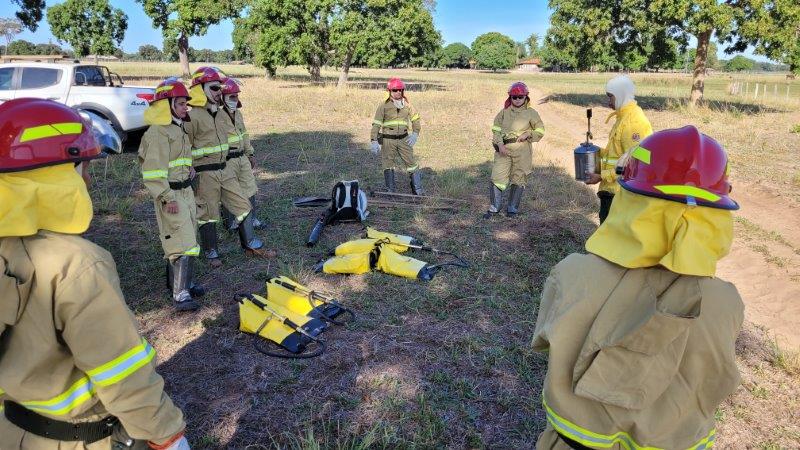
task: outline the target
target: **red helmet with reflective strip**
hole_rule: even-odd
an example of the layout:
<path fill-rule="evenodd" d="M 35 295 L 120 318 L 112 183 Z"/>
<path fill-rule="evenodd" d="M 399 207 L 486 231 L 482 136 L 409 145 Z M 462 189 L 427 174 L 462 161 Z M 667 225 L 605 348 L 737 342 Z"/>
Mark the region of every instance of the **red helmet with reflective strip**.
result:
<path fill-rule="evenodd" d="M 164 99 L 171 98 L 185 97 L 190 100 L 191 96 L 185 86 L 179 81 L 175 79 L 169 79 L 160 83 L 156 88 L 153 102 Z"/>
<path fill-rule="evenodd" d="M 721 145 L 714 139 L 701 133 L 693 126 L 686 126 L 682 128 L 665 130 L 652 134 L 631 150 L 619 182 L 623 188 L 635 193 L 683 203 L 732 210 L 739 209 L 739 205 L 729 197 L 732 187 L 728 179 L 729 169 L 727 154 Z"/>
<path fill-rule="evenodd" d="M 222 77 L 219 72 L 219 71 L 211 67 L 202 66 L 196 69 L 192 76 L 191 88 L 197 85 L 215 81 L 222 82 Z"/>
<path fill-rule="evenodd" d="M 508 91 L 508 96 L 528 96 L 529 92 L 528 87 L 522 82 L 514 82 L 510 87 Z"/>
<path fill-rule="evenodd" d="M 387 86 L 387 90 L 405 90 L 406 87 L 404 83 L 401 79 L 397 78 L 393 78 L 388 81 Z"/>
<path fill-rule="evenodd" d="M 12 172 L 30 170 L 41 167 L 66 163 L 77 163 L 97 158 L 102 156 L 100 145 L 95 137 L 92 126 L 74 109 L 50 100 L 27 98 L 6 101 L 0 107 L 0 172 Z"/>

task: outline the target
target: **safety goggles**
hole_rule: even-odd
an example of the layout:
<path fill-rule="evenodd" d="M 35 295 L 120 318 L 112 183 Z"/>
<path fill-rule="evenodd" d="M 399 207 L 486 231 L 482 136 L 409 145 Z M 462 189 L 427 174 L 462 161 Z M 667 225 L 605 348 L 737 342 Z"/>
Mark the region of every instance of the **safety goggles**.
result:
<path fill-rule="evenodd" d="M 390 91 L 394 93 L 395 92 L 402 92 L 405 90 L 401 89 L 391 89 Z"/>
<path fill-rule="evenodd" d="M 514 100 L 519 100 L 524 99 L 527 97 L 523 96 L 511 96 L 511 99 Z"/>
<path fill-rule="evenodd" d="M 218 85 L 212 85 L 208 88 L 212 91 L 220 91 L 222 88 L 222 86 Z"/>

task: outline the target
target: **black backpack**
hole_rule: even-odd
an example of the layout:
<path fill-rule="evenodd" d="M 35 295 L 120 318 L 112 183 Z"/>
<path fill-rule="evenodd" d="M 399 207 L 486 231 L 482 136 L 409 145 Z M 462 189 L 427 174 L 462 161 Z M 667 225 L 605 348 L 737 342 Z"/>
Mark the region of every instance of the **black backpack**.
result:
<path fill-rule="evenodd" d="M 333 223 L 339 221 L 352 221 L 363 222 L 367 217 L 369 213 L 367 210 L 367 196 L 359 187 L 358 179 L 349 181 L 341 181 L 335 184 L 332 191 L 331 200 L 331 213 L 329 223 Z"/>

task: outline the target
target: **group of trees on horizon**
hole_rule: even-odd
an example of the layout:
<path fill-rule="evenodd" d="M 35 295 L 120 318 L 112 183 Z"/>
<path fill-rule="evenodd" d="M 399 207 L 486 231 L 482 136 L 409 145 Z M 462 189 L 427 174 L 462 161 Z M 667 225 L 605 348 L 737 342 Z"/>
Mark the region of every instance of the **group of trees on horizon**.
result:
<path fill-rule="evenodd" d="M 347 83 L 350 67 L 397 67 L 511 69 L 523 58 L 537 58 L 544 69 L 571 71 L 638 71 L 689 70 L 693 71 L 692 104 L 701 98 L 707 69 L 739 71 L 783 69 L 780 65 L 758 63 L 739 54 L 727 62 L 717 59 L 717 44 L 728 54 L 740 53 L 749 47 L 793 72 L 800 73 L 800 3 L 795 0 L 613 0 L 549 0 L 550 26 L 543 38 L 533 33 L 522 43 L 496 31 L 478 36 L 469 46 L 461 42 L 443 46 L 442 38 L 433 21 L 436 0 L 136 0 L 164 36 L 163 49 L 144 44 L 136 54 L 123 54 L 119 48 L 128 25 L 126 13 L 109 5 L 109 0 L 69 0 L 47 7 L 44 0 L 11 0 L 20 7 L 16 19 L 0 19 L 0 32 L 6 39 L 4 53 L 66 52 L 58 46 L 12 40 L 24 28 L 35 31 L 44 14 L 53 34 L 59 41 L 69 43 L 75 57 L 115 54 L 129 59 L 179 61 L 184 74 L 188 74 L 190 61 L 229 62 L 233 60 L 247 61 L 265 69 L 266 76 L 273 76 L 279 66 L 304 65 L 313 80 L 319 80 L 321 66 L 340 67 L 340 83 Z M 233 49 L 220 51 L 192 49 L 188 38 L 206 34 L 209 27 L 227 19 L 234 19 Z"/>

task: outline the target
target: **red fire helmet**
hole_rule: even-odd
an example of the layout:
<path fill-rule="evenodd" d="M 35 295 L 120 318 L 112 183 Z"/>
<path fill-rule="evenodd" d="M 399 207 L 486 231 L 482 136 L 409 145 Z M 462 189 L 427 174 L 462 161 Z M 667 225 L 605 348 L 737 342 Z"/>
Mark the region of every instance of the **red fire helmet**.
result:
<path fill-rule="evenodd" d="M 203 66 L 196 69 L 192 75 L 191 88 L 197 85 L 215 81 L 222 82 L 222 77 L 219 72 L 215 69 L 210 67 Z"/>
<path fill-rule="evenodd" d="M 632 192 L 682 203 L 732 210 L 739 209 L 739 205 L 729 197 L 732 187 L 728 179 L 729 164 L 726 152 L 716 140 L 702 133 L 693 126 L 686 126 L 681 128 L 664 130 L 650 135 L 632 150 L 619 181 L 622 187 Z"/>
<path fill-rule="evenodd" d="M 160 83 L 157 87 L 155 91 L 154 101 L 171 98 L 186 97 L 184 98 L 190 99 L 191 98 L 187 89 L 181 82 L 175 79 L 169 79 Z"/>
<path fill-rule="evenodd" d="M 388 81 L 387 86 L 387 90 L 405 90 L 406 87 L 405 84 L 401 79 L 397 78 L 393 78 Z"/>

